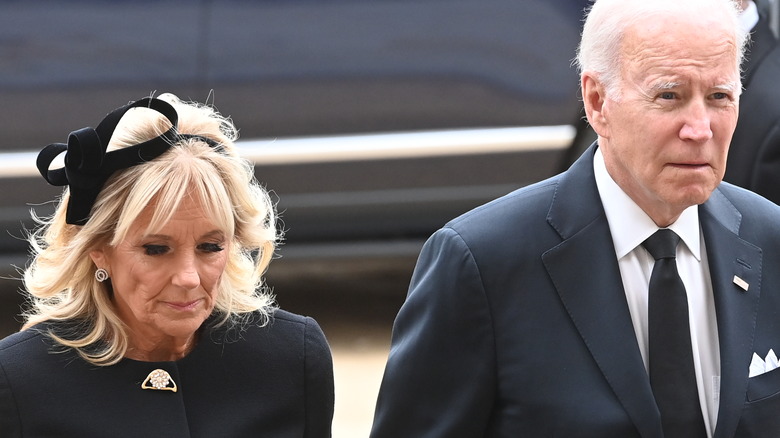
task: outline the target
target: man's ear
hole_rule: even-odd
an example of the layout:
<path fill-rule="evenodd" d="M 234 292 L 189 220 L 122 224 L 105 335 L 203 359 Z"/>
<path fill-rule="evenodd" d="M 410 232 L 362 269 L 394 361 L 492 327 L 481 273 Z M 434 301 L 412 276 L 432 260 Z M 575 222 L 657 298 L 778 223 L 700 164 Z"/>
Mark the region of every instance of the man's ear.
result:
<path fill-rule="evenodd" d="M 604 109 L 606 97 L 606 90 L 603 84 L 590 72 L 584 72 L 581 76 L 581 83 L 583 100 L 586 117 L 593 130 L 601 137 L 609 137 L 608 126 L 604 113 Z"/>

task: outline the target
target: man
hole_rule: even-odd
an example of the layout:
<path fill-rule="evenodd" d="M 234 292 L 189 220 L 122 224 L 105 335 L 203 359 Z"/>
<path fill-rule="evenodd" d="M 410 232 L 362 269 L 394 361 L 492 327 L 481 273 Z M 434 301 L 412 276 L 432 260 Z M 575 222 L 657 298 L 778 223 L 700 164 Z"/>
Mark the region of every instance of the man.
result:
<path fill-rule="evenodd" d="M 420 255 L 407 298 L 395 322 L 392 345 L 377 404 L 372 438 L 497 437 L 666 437 L 780 437 L 780 374 L 774 352 L 780 350 L 780 207 L 748 191 L 722 182 L 729 142 L 737 120 L 740 86 L 739 66 L 745 35 L 738 30 L 736 6 L 728 0 L 598 0 L 586 19 L 578 56 L 585 113 L 599 140 L 564 174 L 519 190 L 453 220 L 429 239 Z M 669 256 L 654 250 L 655 236 L 682 240 Z M 662 302 L 668 295 L 679 301 L 674 305 Z"/>
<path fill-rule="evenodd" d="M 759 9 L 753 1 L 743 0 L 741 19 L 744 28 L 752 32 L 751 41 L 743 68 L 744 72 L 743 86 L 746 90 L 740 98 L 741 115 L 733 137 L 724 180 L 749 189 L 764 196 L 776 203 L 780 204 L 780 88 L 777 83 L 780 76 L 780 44 L 770 28 L 768 11 Z"/>

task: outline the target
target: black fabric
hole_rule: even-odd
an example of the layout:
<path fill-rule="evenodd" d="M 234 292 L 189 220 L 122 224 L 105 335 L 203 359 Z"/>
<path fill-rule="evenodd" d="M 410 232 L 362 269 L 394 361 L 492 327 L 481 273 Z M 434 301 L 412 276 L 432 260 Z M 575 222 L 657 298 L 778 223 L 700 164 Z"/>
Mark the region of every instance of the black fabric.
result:
<path fill-rule="evenodd" d="M 181 140 L 188 140 L 192 139 L 203 142 L 207 144 L 216 151 L 222 153 L 224 150 L 223 146 L 218 142 L 210 138 L 201 135 L 189 134 L 179 134 L 178 137 Z"/>
<path fill-rule="evenodd" d="M 768 17 L 762 14 L 758 23 L 752 32 L 752 40 L 743 69 L 745 73 L 743 83 L 744 90 L 740 97 L 740 109 L 738 122 L 731 141 L 724 180 L 755 192 L 776 203 L 780 203 L 780 88 L 777 84 L 780 77 L 780 45 L 770 29 Z"/>
<path fill-rule="evenodd" d="M 655 261 L 649 284 L 648 317 L 649 343 L 649 371 L 651 387 L 659 409 L 665 438 L 684 438 L 707 437 L 699 400 L 692 352 L 687 297 L 684 285 L 678 273 L 676 262 L 676 251 L 680 238 L 675 232 L 669 229 L 660 229 L 641 244 L 653 257 Z"/>
<path fill-rule="evenodd" d="M 598 438 L 663 438 L 659 414 L 633 326 L 609 226 L 595 183 L 593 160 L 595 148 L 590 148 L 569 170 L 553 178 L 523 188 L 462 215 L 435 233 L 422 248 L 406 299 L 394 323 L 392 343 L 377 403 L 371 438 L 500 438 L 535 437 Z M 720 393 L 714 438 L 780 438 L 780 369 L 749 379 L 748 372 L 753 353 L 765 357 L 770 348 L 778 351 L 780 340 L 780 207 L 748 191 L 723 183 L 698 210 L 712 286 L 720 353 Z M 749 284 L 748 291 L 732 282 L 735 274 Z"/>
<path fill-rule="evenodd" d="M 48 323 L 0 340 L 0 438 L 40 437 L 96 438 L 100 437 L 231 438 L 247 437 L 306 438 L 329 437 L 333 412 L 334 395 L 331 353 L 326 340 L 315 320 L 279 310 L 266 327 L 248 324 L 241 329 L 221 327 L 204 329 L 194 350 L 182 360 L 167 362 L 143 362 L 126 359 L 113 366 L 99 367 L 88 364 L 71 351 L 56 347 L 45 333 L 53 327 Z M 177 384 L 178 392 L 145 390 L 140 386 L 149 373 L 156 369 L 164 369 Z"/>
<path fill-rule="evenodd" d="M 67 144 L 55 143 L 48 145 L 38 154 L 37 165 L 39 171 L 46 181 L 55 186 L 70 186 L 70 195 L 66 215 L 66 223 L 83 226 L 89 219 L 92 206 L 108 178 L 117 170 L 124 169 L 155 159 L 168 150 L 173 144 L 182 139 L 195 138 L 208 144 L 218 151 L 222 151 L 222 146 L 214 140 L 198 135 L 177 133 L 178 114 L 170 104 L 162 100 L 154 98 L 144 98 L 113 110 L 100 123 L 97 128 L 83 128 L 70 133 Z M 171 128 L 161 135 L 139 144 L 117 150 L 106 152 L 110 140 L 117 125 L 128 110 L 138 107 L 145 107 L 156 111 L 166 117 L 171 124 Z M 66 152 L 64 168 L 49 170 L 51 163 L 61 152 Z"/>
<path fill-rule="evenodd" d="M 174 108 L 166 102 L 155 98 L 145 98 L 113 110 L 100 123 L 97 128 L 83 128 L 70 133 L 67 144 L 57 143 L 48 145 L 38 154 L 37 165 L 39 171 L 46 181 L 53 185 L 60 186 L 69 185 L 70 195 L 66 215 L 66 223 L 83 226 L 88 220 L 92 206 L 106 181 L 117 170 L 134 166 L 153 159 L 166 152 L 173 142 L 179 117 Z M 120 120 L 128 110 L 137 107 L 145 107 L 158 111 L 168 119 L 172 127 L 161 135 L 140 144 L 110 152 L 106 152 L 111 137 Z M 63 168 L 49 170 L 52 160 L 62 152 L 66 152 Z"/>

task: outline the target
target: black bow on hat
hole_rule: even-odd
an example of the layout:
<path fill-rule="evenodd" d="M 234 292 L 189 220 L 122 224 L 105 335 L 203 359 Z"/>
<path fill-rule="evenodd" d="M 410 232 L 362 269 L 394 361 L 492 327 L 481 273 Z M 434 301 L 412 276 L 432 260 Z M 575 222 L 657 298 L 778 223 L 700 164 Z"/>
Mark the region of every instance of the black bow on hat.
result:
<path fill-rule="evenodd" d="M 177 132 L 178 114 L 170 104 L 162 100 L 148 97 L 118 108 L 109 113 L 95 129 L 87 127 L 70 133 L 67 144 L 59 143 L 48 144 L 38 155 L 37 164 L 39 171 L 50 185 L 70 187 L 70 196 L 66 213 L 67 224 L 83 225 L 88 221 L 91 209 L 100 191 L 108 179 L 116 170 L 128 168 L 154 159 L 166 152 L 177 139 L 181 138 Z M 128 110 L 137 107 L 144 107 L 157 111 L 167 118 L 172 127 L 160 136 L 136 145 L 112 151 L 106 152 L 107 146 L 118 123 Z M 65 150 L 64 168 L 49 170 L 52 160 Z"/>

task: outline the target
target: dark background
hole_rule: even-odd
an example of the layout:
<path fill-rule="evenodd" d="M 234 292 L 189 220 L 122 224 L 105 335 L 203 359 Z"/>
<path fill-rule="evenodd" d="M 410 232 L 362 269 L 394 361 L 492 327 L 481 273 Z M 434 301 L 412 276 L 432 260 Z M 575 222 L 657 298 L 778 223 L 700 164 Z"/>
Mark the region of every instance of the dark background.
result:
<path fill-rule="evenodd" d="M 0 1 L 0 154 L 39 150 L 48 143 L 65 141 L 70 130 L 96 125 L 112 108 L 153 93 L 172 92 L 183 98 L 211 102 L 239 126 L 243 140 L 515 126 L 576 125 L 581 115 L 576 71 L 572 68 L 584 0 L 316 0 L 240 1 L 128 0 Z M 267 277 L 282 307 L 319 318 L 327 332 L 356 333 L 344 322 L 381 323 L 383 334 L 403 299 L 418 250 L 427 237 L 450 218 L 499 195 L 565 169 L 579 146 L 569 148 L 385 160 L 356 160 L 256 166 L 257 177 L 277 194 L 287 237 Z M 58 190 L 34 174 L 0 177 L 0 273 L 1 336 L 17 329 L 21 286 L 14 268 L 27 264 L 23 229 L 31 227 L 29 209 L 46 215 Z"/>

